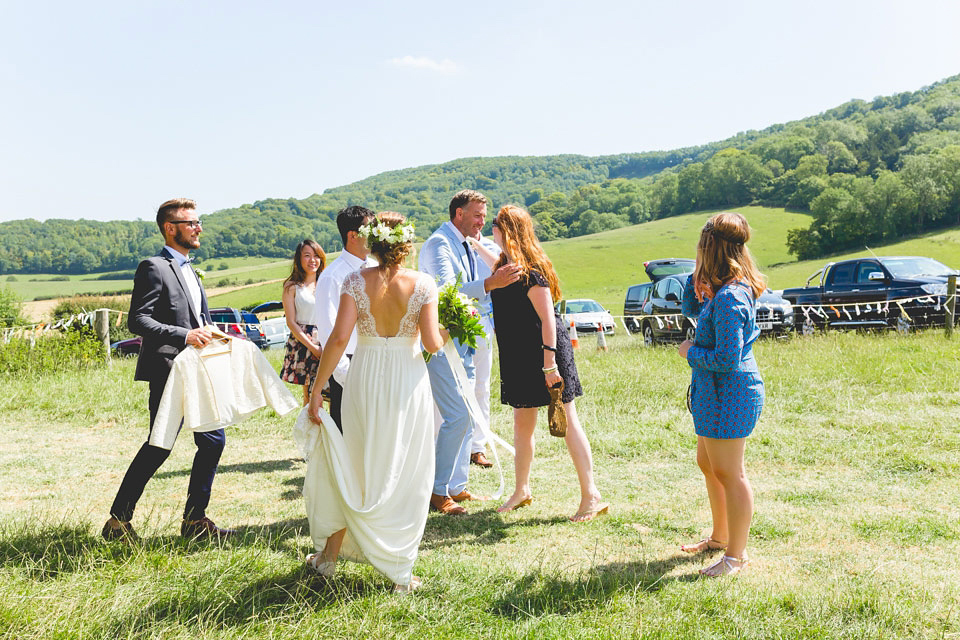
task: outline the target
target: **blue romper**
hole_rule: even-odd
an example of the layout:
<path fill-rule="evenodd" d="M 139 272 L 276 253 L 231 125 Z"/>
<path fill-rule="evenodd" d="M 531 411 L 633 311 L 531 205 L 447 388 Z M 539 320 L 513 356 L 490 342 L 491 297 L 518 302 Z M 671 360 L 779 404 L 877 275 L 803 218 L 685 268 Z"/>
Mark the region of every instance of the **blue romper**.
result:
<path fill-rule="evenodd" d="M 682 313 L 688 317 L 697 317 L 695 344 L 688 351 L 687 360 L 692 368 L 691 410 L 697 435 L 711 438 L 726 439 L 743 438 L 751 434 L 761 413 L 765 395 L 764 386 L 752 350 L 752 345 L 760 333 L 755 321 L 755 301 L 751 290 L 739 281 L 722 287 L 713 298 L 701 305 L 695 295 L 691 276 L 687 280 L 682 301 Z"/>

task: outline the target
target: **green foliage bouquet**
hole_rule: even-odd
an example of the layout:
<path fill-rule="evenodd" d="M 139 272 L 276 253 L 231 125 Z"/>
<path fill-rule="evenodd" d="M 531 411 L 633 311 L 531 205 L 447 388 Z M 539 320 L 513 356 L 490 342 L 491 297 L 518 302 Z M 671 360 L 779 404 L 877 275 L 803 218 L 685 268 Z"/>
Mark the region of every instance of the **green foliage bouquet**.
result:
<path fill-rule="evenodd" d="M 456 281 L 440 288 L 438 294 L 438 313 L 440 325 L 446 329 L 452 338 L 457 340 L 463 345 L 477 349 L 476 338 L 486 334 L 480 321 L 480 315 L 469 297 L 459 291 L 462 281 L 462 277 L 458 274 Z M 424 357 L 428 362 L 433 355 L 424 351 Z"/>

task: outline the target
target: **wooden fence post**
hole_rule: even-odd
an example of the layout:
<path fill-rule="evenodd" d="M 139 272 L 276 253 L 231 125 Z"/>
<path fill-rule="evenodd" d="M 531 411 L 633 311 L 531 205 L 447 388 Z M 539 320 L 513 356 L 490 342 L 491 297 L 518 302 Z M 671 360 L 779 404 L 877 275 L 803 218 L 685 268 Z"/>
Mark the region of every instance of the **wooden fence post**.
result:
<path fill-rule="evenodd" d="M 110 349 L 109 324 L 109 309 L 97 309 L 95 312 L 94 329 L 98 338 L 102 341 L 105 352 L 105 361 L 109 363 L 111 358 Z"/>
<path fill-rule="evenodd" d="M 946 320 L 946 337 L 951 338 L 953 334 L 955 320 L 956 306 L 956 289 L 957 277 L 955 274 L 948 276 L 947 291 Z"/>

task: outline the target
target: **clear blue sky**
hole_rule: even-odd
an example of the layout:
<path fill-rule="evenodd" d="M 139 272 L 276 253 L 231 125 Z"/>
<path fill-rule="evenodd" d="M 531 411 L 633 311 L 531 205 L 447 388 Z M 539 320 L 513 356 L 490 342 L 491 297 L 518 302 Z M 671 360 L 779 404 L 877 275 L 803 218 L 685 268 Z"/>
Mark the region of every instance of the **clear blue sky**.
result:
<path fill-rule="evenodd" d="M 960 3 L 955 0 L 809 0 L 805 2 L 628 1 L 393 2 L 124 0 L 77 2 L 4 0 L 0 5 L 0 220 L 27 218 L 149 219 L 167 197 L 194 197 L 204 213 L 270 197 L 304 197 L 384 171 L 472 156 L 623 153 L 673 148 L 721 139 L 742 131 L 813 115 L 848 100 L 913 90 L 960 72 Z"/>

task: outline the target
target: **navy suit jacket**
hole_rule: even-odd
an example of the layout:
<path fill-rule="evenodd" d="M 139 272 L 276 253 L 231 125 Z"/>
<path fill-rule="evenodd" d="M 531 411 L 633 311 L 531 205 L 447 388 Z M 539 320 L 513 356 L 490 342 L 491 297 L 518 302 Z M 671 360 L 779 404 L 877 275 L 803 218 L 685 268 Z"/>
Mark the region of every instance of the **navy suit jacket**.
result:
<path fill-rule="evenodd" d="M 176 260 L 165 248 L 158 255 L 144 260 L 139 265 L 135 275 L 128 322 L 130 331 L 143 337 L 134 380 L 151 381 L 165 381 L 169 374 L 174 359 L 186 346 L 186 336 L 190 329 L 200 327 L 195 316 L 200 315 L 205 325 L 211 321 L 205 292 L 201 284 L 201 307 L 200 314 L 194 314 L 192 302 L 180 268 Z"/>

